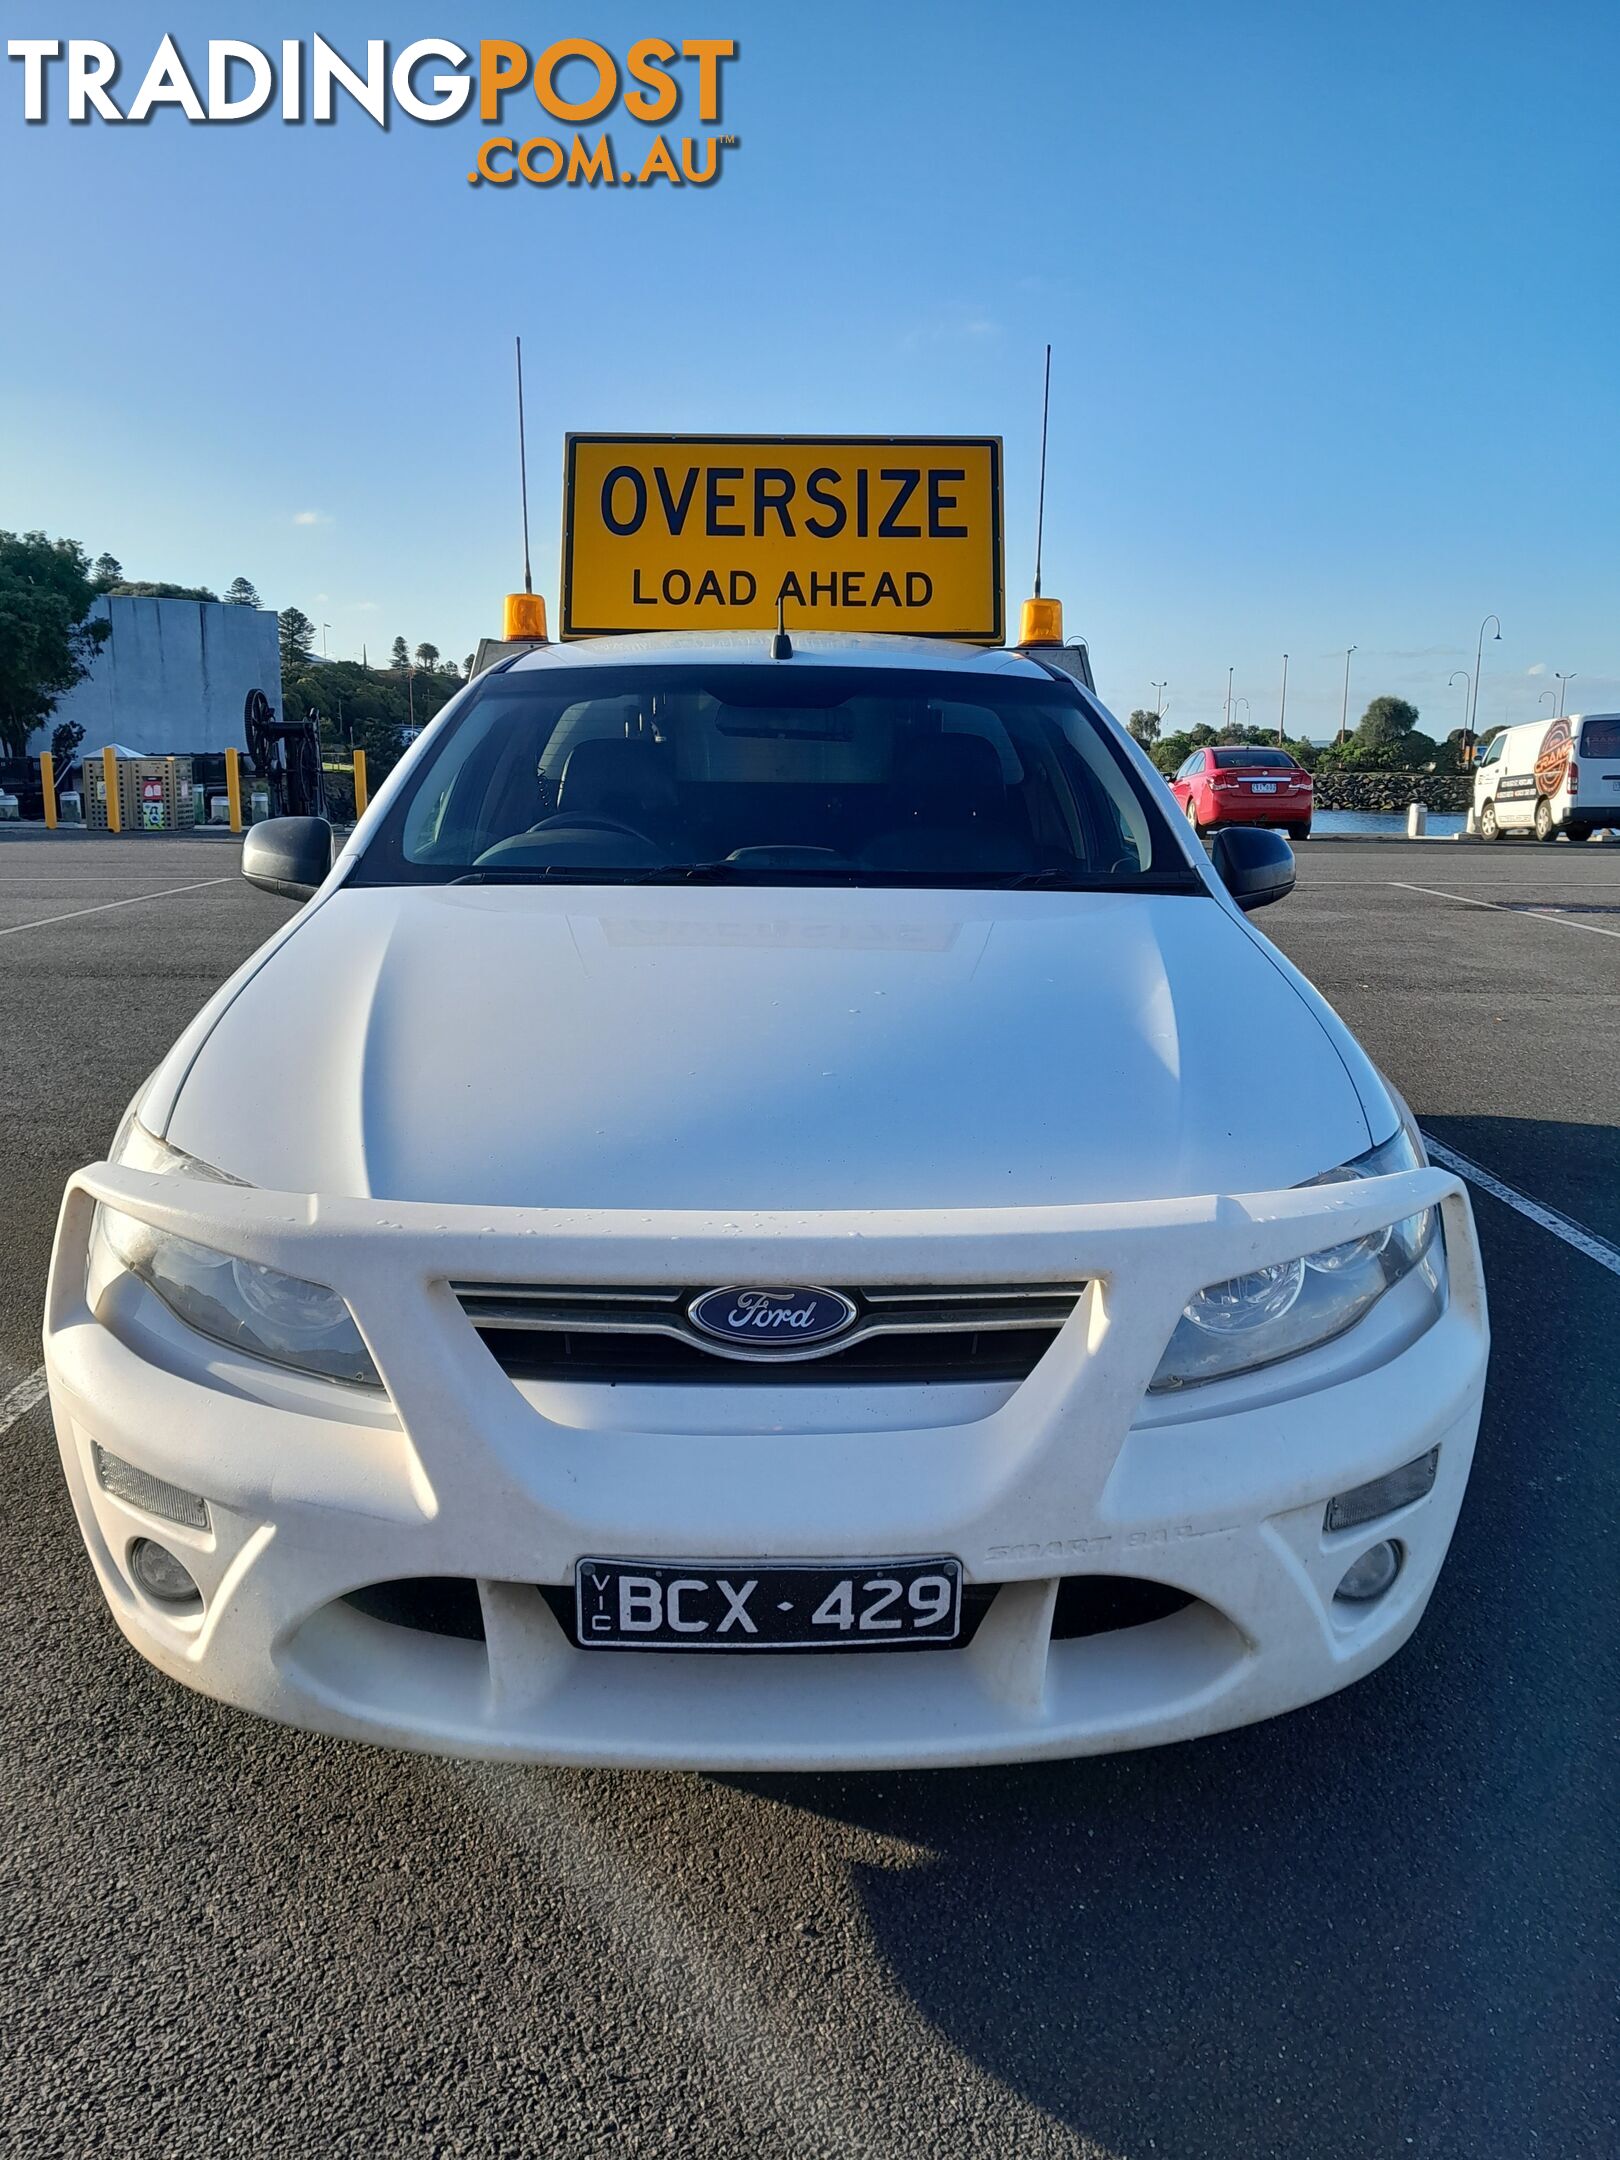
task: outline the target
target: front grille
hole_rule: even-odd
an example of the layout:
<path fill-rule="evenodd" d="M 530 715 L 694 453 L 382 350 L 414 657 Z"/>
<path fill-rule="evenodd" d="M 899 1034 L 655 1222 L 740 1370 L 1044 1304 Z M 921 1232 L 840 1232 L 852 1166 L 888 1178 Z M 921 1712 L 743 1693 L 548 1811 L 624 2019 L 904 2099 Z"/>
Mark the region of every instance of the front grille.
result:
<path fill-rule="evenodd" d="M 853 1326 L 820 1349 L 786 1358 L 746 1358 L 707 1338 L 689 1321 L 686 1310 L 702 1289 L 617 1287 L 601 1288 L 456 1283 L 450 1287 L 497 1362 L 513 1379 L 589 1382 L 598 1384 L 841 1385 L 1014 1381 L 1026 1378 L 1073 1310 L 1083 1285 L 1067 1283 L 883 1287 L 845 1293 L 857 1309 Z"/>

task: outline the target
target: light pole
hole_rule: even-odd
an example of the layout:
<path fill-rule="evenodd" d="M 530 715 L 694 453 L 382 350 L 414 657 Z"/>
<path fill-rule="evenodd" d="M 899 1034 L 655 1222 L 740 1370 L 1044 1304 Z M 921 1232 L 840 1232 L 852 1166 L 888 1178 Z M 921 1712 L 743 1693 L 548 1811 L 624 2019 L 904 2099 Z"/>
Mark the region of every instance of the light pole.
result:
<path fill-rule="evenodd" d="M 1341 726 L 1337 740 L 1341 746 L 1346 738 L 1347 726 L 1348 694 L 1350 677 L 1350 657 L 1358 647 L 1354 644 L 1346 650 L 1344 684 L 1341 712 Z"/>
<path fill-rule="evenodd" d="M 1286 696 L 1289 655 L 1286 651 L 1282 657 L 1282 680 L 1277 739 L 1279 746 L 1283 743 L 1285 732 Z"/>
<path fill-rule="evenodd" d="M 332 626 L 328 623 L 322 623 L 322 632 L 323 659 L 328 657 L 327 634 Z"/>
<path fill-rule="evenodd" d="M 1469 726 L 1469 704 L 1471 681 L 1469 670 L 1456 669 L 1449 675 L 1447 686 L 1449 690 L 1459 675 L 1464 679 L 1465 687 L 1463 706 L 1463 732 L 1467 734 Z"/>
<path fill-rule="evenodd" d="M 1487 624 L 1496 623 L 1495 641 L 1501 641 L 1501 627 L 1499 617 L 1489 613 L 1482 621 L 1476 648 L 1476 667 L 1474 672 L 1471 715 L 1469 724 L 1470 732 L 1477 734 L 1477 704 L 1484 634 Z"/>
<path fill-rule="evenodd" d="M 1541 691 L 1538 696 L 1538 703 L 1545 699 L 1551 701 L 1555 701 L 1556 693 L 1551 689 Z"/>
<path fill-rule="evenodd" d="M 1556 717 L 1563 717 L 1565 709 L 1565 693 L 1568 682 L 1576 678 L 1574 673 L 1563 674 L 1555 670 L 1555 677 L 1559 685 L 1556 712 Z"/>
<path fill-rule="evenodd" d="M 1233 702 L 1234 707 L 1241 705 L 1250 716 L 1250 721 L 1244 724 L 1249 725 L 1252 721 L 1252 711 L 1249 700 L 1245 697 L 1238 697 Z"/>
<path fill-rule="evenodd" d="M 1163 681 L 1150 682 L 1150 687 L 1156 691 L 1156 716 L 1162 719 L 1164 710 L 1164 693 L 1168 687 L 1167 679 Z"/>
<path fill-rule="evenodd" d="M 1228 689 L 1226 701 L 1226 725 L 1229 729 L 1231 724 L 1233 680 L 1234 669 L 1229 666 L 1228 677 Z"/>

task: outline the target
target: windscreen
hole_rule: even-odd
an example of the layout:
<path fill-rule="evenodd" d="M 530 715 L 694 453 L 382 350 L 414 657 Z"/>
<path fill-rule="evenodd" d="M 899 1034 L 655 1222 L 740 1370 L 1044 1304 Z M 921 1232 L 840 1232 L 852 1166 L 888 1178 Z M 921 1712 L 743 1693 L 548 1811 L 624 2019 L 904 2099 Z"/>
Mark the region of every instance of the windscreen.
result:
<path fill-rule="evenodd" d="M 1218 769 L 1262 769 L 1281 768 L 1291 770 L 1297 769 L 1297 760 L 1281 749 L 1243 746 L 1218 748 L 1212 753 Z"/>
<path fill-rule="evenodd" d="M 695 879 L 790 883 L 1142 886 L 1202 891 L 1151 795 L 1102 721 L 1066 684 L 1007 680 L 988 674 L 823 667 L 764 661 L 754 664 L 526 669 L 489 675 L 473 690 L 411 775 L 353 874 L 358 883 L 562 878 L 603 883 Z"/>

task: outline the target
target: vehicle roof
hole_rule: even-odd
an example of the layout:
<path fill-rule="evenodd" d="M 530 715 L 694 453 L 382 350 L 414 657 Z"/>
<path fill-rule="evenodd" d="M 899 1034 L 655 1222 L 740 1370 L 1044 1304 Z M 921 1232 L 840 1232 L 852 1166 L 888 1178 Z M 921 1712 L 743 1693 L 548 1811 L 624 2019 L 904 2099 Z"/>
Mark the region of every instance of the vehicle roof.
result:
<path fill-rule="evenodd" d="M 1500 732 L 1504 735 L 1530 731 L 1539 729 L 1543 730 L 1558 717 L 1564 718 L 1573 730 L 1586 720 L 1601 720 L 1620 719 L 1620 713 L 1610 712 L 1588 712 L 1562 715 L 1542 715 L 1538 718 L 1507 725 Z"/>
<path fill-rule="evenodd" d="M 1032 680 L 1050 679 L 1045 670 L 1017 649 L 971 645 L 951 640 L 906 636 L 792 630 L 793 659 L 791 665 L 827 665 L 1013 675 Z M 770 665 L 770 633 L 765 630 L 644 633 L 579 639 L 536 647 L 519 657 L 505 673 L 536 672 L 550 667 L 619 666 L 649 659 L 676 665 L 737 664 L 755 660 Z"/>

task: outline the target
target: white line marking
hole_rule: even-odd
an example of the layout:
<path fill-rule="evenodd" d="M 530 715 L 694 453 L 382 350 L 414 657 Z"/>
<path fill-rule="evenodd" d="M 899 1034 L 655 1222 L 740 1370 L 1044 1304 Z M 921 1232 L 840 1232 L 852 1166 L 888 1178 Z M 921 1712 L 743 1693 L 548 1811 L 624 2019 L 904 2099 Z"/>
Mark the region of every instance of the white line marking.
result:
<path fill-rule="evenodd" d="M 58 915 L 0 929 L 0 938 L 95 913 L 142 903 L 150 900 L 203 889 L 233 882 L 230 878 L 217 878 L 74 910 Z"/>
<path fill-rule="evenodd" d="M 106 873 L 88 874 L 0 873 L 0 883 L 67 883 L 90 884 L 120 881 L 125 873 L 116 869 Z M 163 874 L 159 869 L 144 874 Z"/>
<path fill-rule="evenodd" d="M 1620 938 L 1620 930 L 1576 921 L 1566 916 L 1530 907 L 1513 908 L 1500 903 L 1477 899 L 1458 893 L 1422 887 L 1400 881 L 1390 881 L 1393 888 L 1406 890 L 1434 897 L 1443 897 L 1466 905 L 1552 923 L 1557 926 L 1574 928 L 1596 934 Z"/>
<path fill-rule="evenodd" d="M 1561 1240 L 1620 1277 L 1620 1249 L 1568 1217 L 1527 1196 L 1475 1162 L 1440 1143 L 1425 1132 L 1424 1139 L 1431 1157 Z"/>
<path fill-rule="evenodd" d="M 42 1365 L 0 1399 L 0 1436 L 4 1435 L 10 1428 L 44 1399 L 48 1391 L 45 1372 Z"/>

